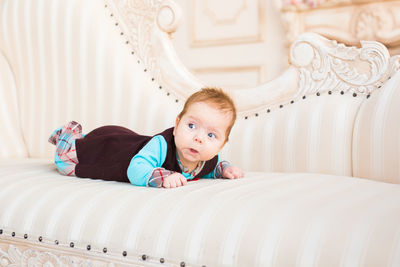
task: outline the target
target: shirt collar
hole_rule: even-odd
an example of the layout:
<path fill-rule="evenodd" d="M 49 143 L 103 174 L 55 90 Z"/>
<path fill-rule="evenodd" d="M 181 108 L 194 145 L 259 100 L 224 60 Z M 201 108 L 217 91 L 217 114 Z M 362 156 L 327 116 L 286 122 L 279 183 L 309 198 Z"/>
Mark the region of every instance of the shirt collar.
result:
<path fill-rule="evenodd" d="M 185 173 L 190 174 L 190 177 L 193 178 L 197 176 L 203 168 L 205 164 L 205 161 L 200 161 L 195 169 L 191 172 L 189 172 L 189 169 L 184 166 L 183 165 L 180 160 L 179 157 L 178 153 L 176 153 L 176 156 L 178 164 L 181 170 Z"/>

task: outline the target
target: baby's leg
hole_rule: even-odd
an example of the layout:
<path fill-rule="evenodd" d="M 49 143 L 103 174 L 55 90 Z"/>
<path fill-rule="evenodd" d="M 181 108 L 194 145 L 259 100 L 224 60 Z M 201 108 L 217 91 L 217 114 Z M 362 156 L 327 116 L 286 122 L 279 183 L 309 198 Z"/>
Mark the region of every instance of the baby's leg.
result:
<path fill-rule="evenodd" d="M 68 175 L 75 175 L 75 167 L 78 162 L 75 144 L 76 139 L 82 138 L 82 128 L 80 124 L 74 121 L 72 121 L 67 124 L 55 130 L 49 138 L 49 142 L 56 145 L 55 162 L 58 170 L 61 174 Z"/>

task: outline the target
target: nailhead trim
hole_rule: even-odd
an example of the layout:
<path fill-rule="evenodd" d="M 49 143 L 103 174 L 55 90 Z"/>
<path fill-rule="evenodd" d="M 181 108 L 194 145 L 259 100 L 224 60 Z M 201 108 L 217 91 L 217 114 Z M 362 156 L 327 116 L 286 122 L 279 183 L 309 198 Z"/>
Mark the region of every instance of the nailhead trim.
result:
<path fill-rule="evenodd" d="M 142 260 L 145 261 L 149 259 L 149 258 L 150 257 L 145 254 L 144 253 L 141 257 Z M 128 254 L 127 251 L 123 251 L 122 254 L 123 257 L 127 257 Z M 70 242 L 69 246 L 72 248 L 76 247 L 75 246 L 74 242 Z M 38 239 L 39 243 L 43 241 L 43 237 L 39 235 Z M 91 250 L 91 246 L 90 244 L 86 246 L 86 248 L 89 252 Z M 181 263 L 180 261 L 180 266 L 185 267 L 186 265 L 186 263 L 182 261 Z M 107 253 L 108 251 L 108 250 L 105 246 L 102 251 L 104 252 L 102 253 Z M 160 258 L 160 263 L 165 263 L 165 259 L 164 258 Z M 58 240 L 55 240 L 54 243 L 55 245 L 59 245 L 60 244 Z M 28 239 L 28 234 L 25 233 L 23 237 L 26 239 Z M 16 236 L 16 232 L 12 232 L 11 234 L 14 238 Z M 4 233 L 4 229 L 0 229 L 0 235 Z M 205 266 L 204 264 L 203 266 Z"/>
<path fill-rule="evenodd" d="M 115 23 L 114 24 L 115 26 L 119 26 L 119 22 L 118 22 L 114 20 Z M 124 33 L 122 30 L 120 33 L 121 36 L 125 34 Z M 131 42 L 128 40 L 126 40 L 125 43 L 128 44 Z M 114 14 L 112 13 L 109 15 L 112 17 L 114 17 Z M 131 54 L 134 55 L 134 51 L 131 51 Z M 140 64 L 140 60 L 137 60 L 137 63 Z M 107 6 L 109 5 L 105 4 L 105 8 L 109 7 Z M 175 102 L 177 103 L 179 102 L 176 98 Z M 144 69 L 144 72 L 147 72 L 147 69 Z M 152 81 L 155 81 L 154 77 L 153 79 L 152 77 Z M 171 95 L 168 92 L 167 96 Z M 160 89 L 162 89 L 161 85 L 159 88 Z"/>

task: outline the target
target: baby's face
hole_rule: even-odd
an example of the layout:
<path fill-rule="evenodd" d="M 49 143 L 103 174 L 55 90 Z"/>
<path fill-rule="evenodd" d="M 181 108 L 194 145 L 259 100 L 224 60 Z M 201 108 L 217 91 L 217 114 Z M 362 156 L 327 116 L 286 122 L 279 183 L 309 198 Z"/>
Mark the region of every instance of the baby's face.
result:
<path fill-rule="evenodd" d="M 231 113 L 221 111 L 212 105 L 204 102 L 198 102 L 192 104 L 187 111 L 182 117 L 177 119 L 174 131 L 175 142 L 180 160 L 184 166 L 190 168 L 197 165 L 198 161 L 204 161 L 209 160 L 219 153 L 225 143 L 226 137 L 226 131 L 230 124 L 231 120 Z"/>

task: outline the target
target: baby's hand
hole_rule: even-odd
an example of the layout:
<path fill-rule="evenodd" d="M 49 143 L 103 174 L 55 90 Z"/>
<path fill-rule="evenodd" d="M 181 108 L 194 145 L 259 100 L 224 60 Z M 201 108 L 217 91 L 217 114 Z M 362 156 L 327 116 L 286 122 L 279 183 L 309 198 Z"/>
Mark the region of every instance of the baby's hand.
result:
<path fill-rule="evenodd" d="M 176 172 L 164 178 L 163 185 L 161 185 L 165 188 L 173 188 L 183 186 L 187 184 L 187 179 L 180 173 Z"/>
<path fill-rule="evenodd" d="M 223 177 L 226 178 L 231 179 L 235 179 L 244 177 L 244 173 L 240 168 L 233 166 L 229 166 L 225 168 L 223 172 Z"/>

